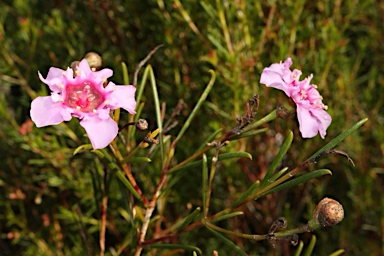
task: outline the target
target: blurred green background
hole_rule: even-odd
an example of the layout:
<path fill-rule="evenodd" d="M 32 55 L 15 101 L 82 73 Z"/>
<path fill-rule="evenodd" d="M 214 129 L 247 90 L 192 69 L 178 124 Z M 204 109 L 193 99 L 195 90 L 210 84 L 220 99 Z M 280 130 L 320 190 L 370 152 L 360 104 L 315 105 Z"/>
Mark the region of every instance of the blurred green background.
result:
<path fill-rule="evenodd" d="M 243 114 L 244 103 L 256 93 L 260 95 L 259 119 L 287 100 L 283 92 L 258 84 L 263 68 L 291 56 L 294 68 L 302 69 L 304 78 L 312 73 L 333 120 L 325 138 L 301 139 L 295 116 L 270 123 L 266 133 L 231 143 L 224 151 L 247 151 L 253 155 L 253 160 L 243 159 L 223 163 L 217 171 L 214 183 L 211 211 L 216 212 L 226 207 L 253 182 L 263 177 L 272 158 L 277 153 L 288 128 L 294 132 L 294 142 L 283 164 L 290 167 L 296 166 L 329 141 L 364 117 L 370 120 L 336 148 L 347 152 L 356 164 L 354 168 L 345 158 L 332 155 L 322 158 L 315 167 L 333 170 L 332 176 L 311 181 L 292 189 L 271 194 L 243 208 L 244 215 L 222 224 L 229 229 L 244 233 L 265 234 L 274 220 L 281 216 L 288 218 L 288 228 L 297 226 L 309 220 L 317 202 L 327 195 L 343 203 L 346 218 L 337 226 L 316 231 L 317 241 L 314 255 L 326 255 L 343 248 L 346 255 L 384 255 L 384 126 L 384 2 L 371 0 L 320 1 L 290 0 L 265 1 L 227 0 L 176 1 L 149 0 L 145 1 L 93 0 L 74 1 L 2 0 L 0 6 L 0 255 L 95 255 L 98 249 L 99 187 L 97 180 L 103 179 L 99 169 L 103 164 L 92 152 L 73 155 L 74 148 L 89 142 L 75 118 L 63 126 L 52 126 L 38 129 L 31 123 L 29 113 L 31 100 L 38 95 L 48 95 L 48 88 L 38 79 L 38 70 L 45 77 L 50 66 L 66 69 L 72 61 L 79 60 L 90 50 L 102 55 L 104 66 L 114 69 L 113 82 L 123 84 L 121 61 L 126 63 L 131 79 L 138 63 L 157 45 L 164 44 L 149 61 L 155 72 L 160 100 L 166 104 L 165 123 L 181 98 L 187 106 L 176 119 L 180 123 L 167 133 L 175 136 L 211 78 L 208 70 L 213 69 L 217 75 L 216 82 L 206 102 L 177 148 L 175 159 L 180 162 L 192 154 L 215 129 L 236 126 L 235 117 Z M 168 192 L 161 227 L 166 228 L 191 209 L 201 205 L 201 170 L 186 170 L 171 181 L 175 183 Z M 107 236 L 107 248 L 113 248 L 133 233 L 131 223 L 125 219 L 123 196 L 117 182 L 111 180 Z M 218 249 L 220 255 L 234 255 L 219 240 L 201 228 L 186 233 L 172 241 L 201 247 L 206 256 Z M 291 255 L 296 248 L 282 241 L 274 250 L 269 243 L 227 237 L 250 255 Z M 158 164 L 155 160 L 134 173 L 145 194 L 151 196 L 159 175 Z M 155 115 L 151 91 L 146 89 L 143 96 L 144 108 L 140 117 L 148 120 L 151 130 L 156 128 Z M 312 234 L 301 234 L 300 239 L 307 245 Z M 146 132 L 136 132 L 137 140 L 142 140 Z M 175 252 L 175 255 L 191 255 L 191 252 Z M 158 250 L 157 255 L 166 255 L 166 251 Z"/>

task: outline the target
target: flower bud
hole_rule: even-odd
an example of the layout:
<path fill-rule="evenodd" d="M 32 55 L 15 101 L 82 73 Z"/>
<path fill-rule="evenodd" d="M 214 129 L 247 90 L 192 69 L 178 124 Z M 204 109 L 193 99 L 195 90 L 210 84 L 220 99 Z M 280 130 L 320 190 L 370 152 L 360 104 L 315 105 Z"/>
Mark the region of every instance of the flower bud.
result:
<path fill-rule="evenodd" d="M 139 130 L 143 131 L 148 129 L 148 122 L 144 119 L 139 119 L 135 124 L 136 128 Z"/>
<path fill-rule="evenodd" d="M 94 52 L 89 52 L 84 56 L 84 60 L 85 58 L 89 64 L 90 68 L 94 71 L 99 70 L 101 68 L 102 64 L 102 59 L 100 55 Z"/>
<path fill-rule="evenodd" d="M 78 61 L 73 61 L 70 65 L 71 69 L 72 67 L 73 73 L 74 78 L 76 75 L 77 68 L 80 62 Z"/>
<path fill-rule="evenodd" d="M 313 216 L 313 220 L 317 223 L 324 227 L 328 226 L 332 226 L 337 224 L 343 220 L 344 216 L 344 212 L 343 208 L 341 204 L 335 200 L 328 198 L 324 198 L 319 202 L 314 211 Z"/>

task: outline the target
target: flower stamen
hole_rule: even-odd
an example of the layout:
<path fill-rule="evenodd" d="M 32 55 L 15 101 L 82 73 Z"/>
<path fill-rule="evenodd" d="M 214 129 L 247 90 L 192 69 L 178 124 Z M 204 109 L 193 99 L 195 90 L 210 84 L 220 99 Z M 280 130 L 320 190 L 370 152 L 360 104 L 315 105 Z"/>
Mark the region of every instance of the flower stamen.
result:
<path fill-rule="evenodd" d="M 77 84 L 71 84 L 67 85 L 66 92 L 66 103 L 69 107 L 76 108 L 76 109 L 86 113 L 98 108 L 102 103 L 105 99 L 103 94 L 97 90 L 93 84 L 89 82 L 84 82 Z"/>

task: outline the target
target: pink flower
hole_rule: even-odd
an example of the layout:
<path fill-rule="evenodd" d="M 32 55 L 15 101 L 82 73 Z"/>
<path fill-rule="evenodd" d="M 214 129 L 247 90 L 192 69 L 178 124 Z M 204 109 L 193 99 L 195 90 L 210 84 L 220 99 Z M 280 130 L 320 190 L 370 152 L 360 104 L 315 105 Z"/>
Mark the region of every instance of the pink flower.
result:
<path fill-rule="evenodd" d="M 326 130 L 330 124 L 332 120 L 331 116 L 325 111 L 328 108 L 322 102 L 322 98 L 317 89 L 316 85 L 310 84 L 312 78 L 312 74 L 300 82 L 299 79 L 302 73 L 301 71 L 296 69 L 292 71 L 290 69 L 292 62 L 291 58 L 287 58 L 284 62 L 276 63 L 264 69 L 261 75 L 260 83 L 262 83 L 269 87 L 273 87 L 284 91 L 287 96 L 292 98 L 297 107 L 297 115 L 300 127 L 300 131 L 304 139 L 305 138 L 310 138 L 315 136 L 319 132 L 321 137 L 324 138 L 326 134 Z"/>
<path fill-rule="evenodd" d="M 118 131 L 118 125 L 110 116 L 110 111 L 119 108 L 123 108 L 133 115 L 135 112 L 136 102 L 134 96 L 136 89 L 133 85 L 116 85 L 110 81 L 106 87 L 102 86 L 113 73 L 112 69 L 103 69 L 99 71 L 92 71 L 87 61 L 84 58 L 78 65 L 76 71 L 69 68 L 65 71 L 55 67 L 51 67 L 45 80 L 39 72 L 40 80 L 48 85 L 51 91 L 51 96 L 38 97 L 32 101 L 30 113 L 33 122 L 39 127 L 58 124 L 64 121 L 69 121 L 73 116 L 80 119 L 80 125 L 85 129 L 94 149 L 100 149 L 109 145 L 117 135 Z"/>

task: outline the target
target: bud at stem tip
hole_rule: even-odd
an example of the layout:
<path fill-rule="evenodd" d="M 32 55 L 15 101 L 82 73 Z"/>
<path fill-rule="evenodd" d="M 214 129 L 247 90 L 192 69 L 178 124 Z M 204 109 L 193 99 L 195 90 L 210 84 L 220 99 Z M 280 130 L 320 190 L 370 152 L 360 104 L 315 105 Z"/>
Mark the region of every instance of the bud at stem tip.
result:
<path fill-rule="evenodd" d="M 313 216 L 313 220 L 317 223 L 324 227 L 328 226 L 332 226 L 337 224 L 343 220 L 344 216 L 344 210 L 341 204 L 335 200 L 334 200 L 330 198 L 324 198 L 319 202 L 314 211 Z"/>

